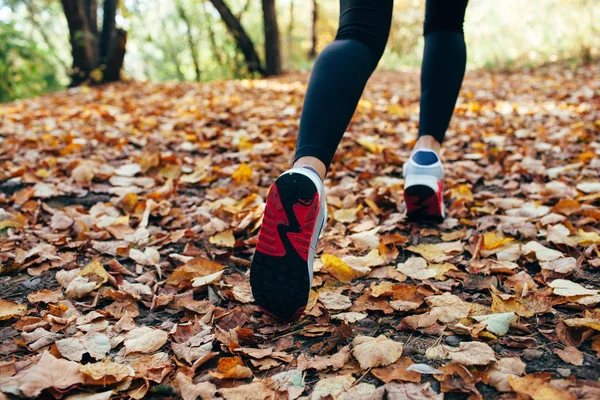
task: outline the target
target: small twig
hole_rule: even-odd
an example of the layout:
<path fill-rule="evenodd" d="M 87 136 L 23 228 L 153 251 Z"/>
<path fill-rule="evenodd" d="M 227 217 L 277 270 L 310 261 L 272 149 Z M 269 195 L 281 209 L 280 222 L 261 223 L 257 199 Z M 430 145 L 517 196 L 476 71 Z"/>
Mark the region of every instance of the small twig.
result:
<path fill-rule="evenodd" d="M 367 371 L 357 380 L 350 386 L 353 387 L 359 383 L 360 383 L 361 380 L 369 373 L 372 368 L 373 367 L 369 367 Z"/>

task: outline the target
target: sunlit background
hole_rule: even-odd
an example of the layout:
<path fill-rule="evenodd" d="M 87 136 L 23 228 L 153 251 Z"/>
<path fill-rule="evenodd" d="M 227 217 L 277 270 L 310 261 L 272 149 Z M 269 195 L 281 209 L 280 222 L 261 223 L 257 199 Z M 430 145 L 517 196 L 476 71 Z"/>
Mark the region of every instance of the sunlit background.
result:
<path fill-rule="evenodd" d="M 248 72 L 247 63 L 212 0 L 122 0 L 117 2 L 116 25 L 128 33 L 122 76 L 127 79 L 158 81 L 209 81 L 217 79 L 233 79 L 260 75 Z M 467 12 L 465 27 L 469 68 L 511 69 L 545 64 L 551 62 L 565 62 L 575 66 L 597 59 L 600 47 L 600 0 L 482 0 L 470 2 Z M 61 0 L 0 0 L 0 101 L 32 96 L 66 87 L 70 84 L 73 61 L 67 21 Z M 310 70 L 316 54 L 334 38 L 337 26 L 338 0 L 275 0 L 282 68 L 286 72 Z M 388 47 L 380 64 L 381 69 L 395 70 L 419 67 L 422 50 L 422 25 L 425 0 L 396 0 L 392 31 Z M 265 48 L 262 1 L 257 0 L 224 0 L 227 6 L 246 32 L 263 64 Z M 104 0 L 97 0 L 98 26 L 102 27 Z M 314 29 L 316 40 L 313 44 L 313 18 L 315 5 L 318 12 Z M 102 68 L 89 75 L 98 80 Z M 96 0 L 71 0 L 83 3 Z"/>

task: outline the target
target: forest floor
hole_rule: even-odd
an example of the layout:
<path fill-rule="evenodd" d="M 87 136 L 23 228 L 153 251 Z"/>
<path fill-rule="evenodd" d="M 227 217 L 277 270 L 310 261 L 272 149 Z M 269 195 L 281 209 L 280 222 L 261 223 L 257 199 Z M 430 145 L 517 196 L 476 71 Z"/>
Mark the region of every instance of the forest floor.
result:
<path fill-rule="evenodd" d="M 443 152 L 446 171 L 445 199 L 449 215 L 442 225 L 409 224 L 402 213 L 402 165 L 410 151 L 418 124 L 419 74 L 378 72 L 368 85 L 326 181 L 329 219 L 318 248 L 313 289 L 306 313 L 294 323 L 282 323 L 265 316 L 253 303 L 248 280 L 249 267 L 269 185 L 291 162 L 307 75 L 290 75 L 276 79 L 198 84 L 121 83 L 98 88 L 80 88 L 0 106 L 0 399 L 26 397 L 78 399 L 139 398 L 230 399 L 310 398 L 371 399 L 600 399 L 600 247 L 600 66 L 587 66 L 575 70 L 553 65 L 538 70 L 508 73 L 468 72 Z"/>

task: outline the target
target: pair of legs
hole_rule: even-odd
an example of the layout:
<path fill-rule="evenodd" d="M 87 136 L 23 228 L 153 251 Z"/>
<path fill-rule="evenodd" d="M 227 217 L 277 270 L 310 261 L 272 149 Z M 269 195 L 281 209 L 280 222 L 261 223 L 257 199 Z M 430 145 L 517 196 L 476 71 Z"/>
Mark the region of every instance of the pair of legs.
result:
<path fill-rule="evenodd" d="M 340 0 L 340 21 L 336 39 L 319 56 L 314 66 L 306 95 L 300 123 L 294 166 L 309 166 L 315 169 L 323 179 L 350 121 L 367 82 L 377 65 L 384 51 L 388 39 L 392 16 L 393 0 Z M 424 27 L 425 48 L 422 63 L 419 138 L 414 149 L 427 148 L 438 152 L 451 118 L 464 74 L 466 61 L 466 50 L 463 32 L 464 16 L 468 0 L 427 0 Z"/>
<path fill-rule="evenodd" d="M 340 24 L 336 39 L 318 57 L 312 72 L 301 117 L 294 167 L 280 176 L 270 189 L 250 271 L 250 282 L 255 301 L 264 311 L 281 319 L 288 320 L 300 315 L 307 303 L 312 282 L 313 264 L 318 238 L 327 218 L 323 180 L 337 148 L 350 121 L 367 82 L 383 54 L 389 33 L 394 0 L 340 0 Z M 466 52 L 462 26 L 468 0 L 427 0 L 424 29 L 425 41 L 424 56 L 422 65 L 419 138 L 410 159 L 404 166 L 404 196 L 408 218 L 443 220 L 443 170 L 438 153 L 452 115 L 465 70 Z"/>

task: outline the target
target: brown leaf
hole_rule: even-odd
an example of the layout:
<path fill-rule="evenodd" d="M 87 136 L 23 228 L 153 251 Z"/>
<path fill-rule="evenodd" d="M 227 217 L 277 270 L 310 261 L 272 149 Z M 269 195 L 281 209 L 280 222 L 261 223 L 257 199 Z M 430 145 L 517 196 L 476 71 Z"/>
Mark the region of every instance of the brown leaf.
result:
<path fill-rule="evenodd" d="M 135 370 L 130 366 L 114 362 L 108 359 L 103 360 L 103 361 L 95 363 L 89 363 L 79 366 L 79 371 L 86 375 L 86 383 L 93 384 L 106 385 L 122 381 L 127 378 L 135 376 Z"/>
<path fill-rule="evenodd" d="M 199 397 L 202 399 L 210 399 L 214 398 L 217 391 L 217 389 L 215 385 L 209 382 L 203 382 L 196 384 L 193 383 L 191 378 L 186 375 L 182 373 L 178 373 L 175 377 L 175 383 L 177 384 L 180 393 L 183 400 L 195 400 Z"/>
<path fill-rule="evenodd" d="M 238 386 L 234 388 L 225 388 L 219 389 L 218 393 L 226 400 L 245 400 L 250 399 L 261 400 L 274 399 L 275 393 L 268 385 L 261 381 L 256 381 L 249 384 Z"/>
<path fill-rule="evenodd" d="M 320 371 L 330 368 L 335 371 L 343 367 L 348 361 L 350 357 L 350 346 L 345 346 L 337 353 L 331 356 L 317 356 L 310 358 L 303 354 L 298 357 L 298 369 L 302 371 L 309 369 L 313 369 Z"/>
<path fill-rule="evenodd" d="M 394 363 L 385 367 L 375 368 L 370 371 L 376 377 L 385 383 L 387 383 L 395 380 L 402 381 L 419 383 L 421 378 L 421 374 L 414 371 L 407 371 L 408 367 L 414 363 L 407 357 L 401 357 Z"/>
<path fill-rule="evenodd" d="M 166 281 L 168 285 L 182 287 L 191 285 L 191 281 L 195 278 L 207 276 L 223 270 L 226 267 L 205 258 L 197 257 L 175 269 Z"/>
<path fill-rule="evenodd" d="M 84 376 L 79 370 L 79 364 L 74 362 L 55 358 L 49 352 L 44 352 L 36 365 L 27 370 L 22 377 L 19 389 L 26 397 L 37 397 L 43 390 L 48 388 L 59 389 L 66 389 L 76 384 L 84 382 Z"/>
<path fill-rule="evenodd" d="M 536 400 L 554 400 L 558 399 L 565 400 L 576 400 L 576 397 L 568 391 L 563 389 L 557 389 L 551 386 L 549 377 L 547 375 L 539 374 L 532 374 L 522 377 L 518 377 L 508 376 L 508 383 L 513 390 L 519 394 L 529 396 Z"/>
<path fill-rule="evenodd" d="M 514 377 L 524 375 L 526 366 L 517 356 L 513 358 L 503 358 L 499 360 L 488 370 L 489 384 L 494 387 L 499 391 L 504 392 L 508 392 L 512 391 L 510 384 L 509 386 L 508 377 L 510 376 Z"/>
<path fill-rule="evenodd" d="M 581 366 L 579 365 L 583 365 L 584 357 L 582 352 L 575 347 L 571 346 L 567 346 L 564 350 L 558 349 L 554 349 L 554 353 L 556 354 L 564 361 L 571 364 Z"/>

